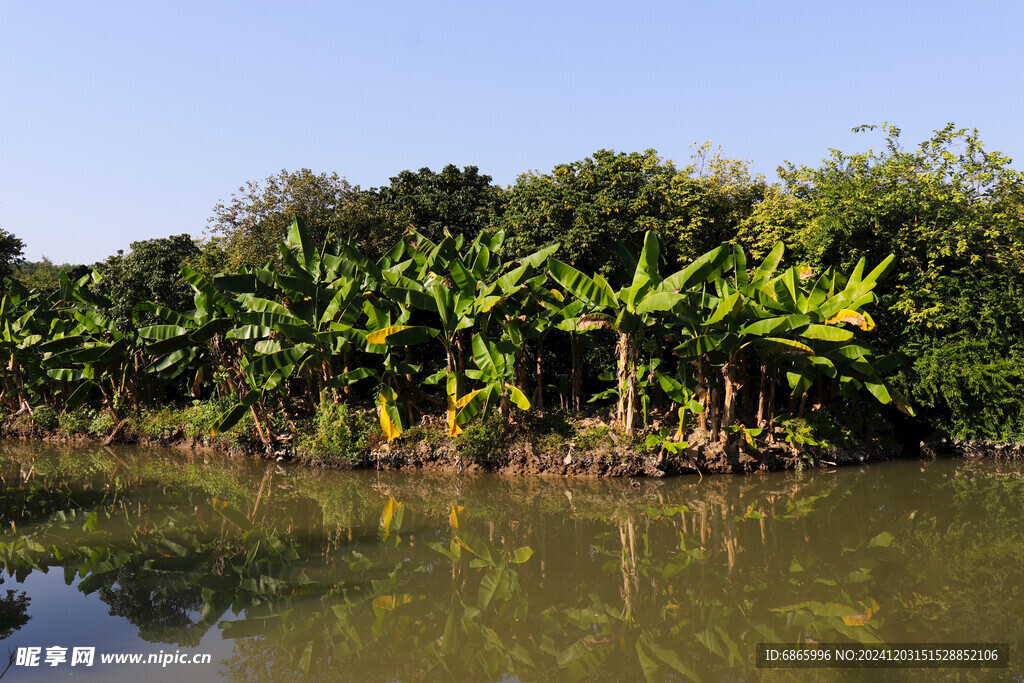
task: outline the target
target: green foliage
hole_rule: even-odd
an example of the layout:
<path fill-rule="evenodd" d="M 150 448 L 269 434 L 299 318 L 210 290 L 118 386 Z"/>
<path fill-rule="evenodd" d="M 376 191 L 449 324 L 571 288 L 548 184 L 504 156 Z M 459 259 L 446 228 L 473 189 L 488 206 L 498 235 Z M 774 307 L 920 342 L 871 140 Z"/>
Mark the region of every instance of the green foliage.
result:
<path fill-rule="evenodd" d="M 390 179 L 390 184 L 377 190 L 380 203 L 393 211 L 403 229 L 410 225 L 429 239 L 436 242 L 444 238 L 446 229 L 453 236 L 461 235 L 470 240 L 491 226 L 502 207 L 502 191 L 491 183 L 491 176 L 479 173 L 477 166 L 467 166 L 461 170 L 450 163 L 436 173 L 424 167 L 416 172 L 405 170 Z"/>
<path fill-rule="evenodd" d="M 808 419 L 800 417 L 788 417 L 781 419 L 780 423 L 784 433 L 784 440 L 794 446 L 824 446 L 828 444 L 818 440 L 821 438 L 817 431 Z"/>
<path fill-rule="evenodd" d="M 192 299 L 192 291 L 181 275 L 182 266 L 198 254 L 199 250 L 189 235 L 184 234 L 169 237 L 133 242 L 129 253 L 118 252 L 96 267 L 97 282 L 94 290 L 110 300 L 109 314 L 120 330 L 125 331 L 137 326 L 140 322 L 136 314 L 136 308 L 143 303 L 165 307 L 178 311 L 185 311 Z M 154 321 L 150 318 L 141 320 L 142 324 Z"/>
<path fill-rule="evenodd" d="M 1014 351 L 1006 356 L 991 351 L 989 339 L 973 341 L 951 341 L 922 351 L 912 367 L 906 370 L 902 379 L 907 383 L 914 382 L 913 391 L 921 405 L 931 409 L 936 425 L 955 439 L 983 439 L 1003 441 L 1024 439 L 1024 356 Z"/>
<path fill-rule="evenodd" d="M 474 167 L 401 172 L 384 188 L 362 192 L 341 179 L 304 170 L 253 183 L 215 210 L 214 238 L 201 249 L 187 236 L 137 242 L 78 280 L 45 261 L 26 277 L 37 289 L 11 281 L 0 302 L 0 407 L 19 414 L 43 405 L 71 413 L 85 402 L 123 415 L 157 405 L 201 398 L 195 415 L 157 415 L 136 425 L 142 435 L 162 434 L 171 423 L 189 434 L 225 431 L 246 420 L 231 439 L 259 438 L 267 450 L 298 421 L 316 419 L 324 391 L 336 402 L 373 400 L 385 439 L 393 440 L 432 405 L 446 410 L 449 436 L 496 412 L 508 425 L 522 413 L 545 414 L 556 404 L 577 412 L 585 400 L 616 399 L 615 421 L 629 435 L 657 414 L 674 416 L 659 428 L 657 443 L 683 444 L 693 430 L 748 444 L 781 413 L 808 419 L 824 412 L 851 417 L 841 428 L 872 434 L 875 411 L 860 404 L 865 397 L 909 414 L 919 405 L 926 423 L 959 438 L 1015 439 L 1022 433 L 1020 340 L 1024 338 L 1024 178 L 1003 154 L 985 151 L 975 132 L 949 126 L 912 151 L 900 146 L 898 128 L 886 127 L 885 149 L 850 156 L 836 151 L 817 168 L 787 166 L 774 186 L 703 145 L 683 169 L 649 151 L 629 154 L 604 150 L 544 174 L 523 175 L 512 189 L 502 191 Z M 613 387 L 596 387 L 611 361 Z M 221 410 L 215 421 L 209 418 L 211 395 Z M 923 423 L 897 418 L 923 433 Z M 348 443 L 340 431 L 327 440 Z"/>
<path fill-rule="evenodd" d="M 457 453 L 463 458 L 476 461 L 485 461 L 499 457 L 507 441 L 503 421 L 497 416 L 492 414 L 489 418 L 469 424 L 459 436 L 455 437 L 454 441 Z"/>
<path fill-rule="evenodd" d="M 512 254 L 527 254 L 549 243 L 561 243 L 559 259 L 587 273 L 595 272 L 613 280 L 629 274 L 632 268 L 618 269 L 623 246 L 638 252 L 646 232 L 653 231 L 663 238 L 665 249 L 663 257 L 670 267 L 678 268 L 716 244 L 733 239 L 738 225 L 744 222 L 765 193 L 766 183 L 762 177 L 751 177 L 744 161 L 725 159 L 705 145 L 698 149 L 689 165 L 681 169 L 658 156 L 655 150 L 628 153 L 600 150 L 580 161 L 557 165 L 550 173 L 523 173 L 507 194 L 502 216 L 495 222 L 507 231 Z"/>
<path fill-rule="evenodd" d="M 45 431 L 51 431 L 55 429 L 59 426 L 59 413 L 54 409 L 48 406 L 42 405 L 33 409 L 32 414 L 32 419 L 34 426 L 38 429 Z"/>
<path fill-rule="evenodd" d="M 183 428 L 188 435 L 194 437 L 205 437 L 209 435 L 212 428 L 219 416 L 227 406 L 226 400 L 214 400 L 205 401 L 194 400 L 191 406 L 184 409 L 184 421 Z"/>
<path fill-rule="evenodd" d="M 131 437 L 149 439 L 178 438 L 185 436 L 196 438 L 208 438 L 212 426 L 228 404 L 225 400 L 216 399 L 209 401 L 193 400 L 192 405 L 182 406 L 167 405 L 156 408 L 148 408 L 129 415 L 126 430 Z M 117 424 L 106 410 L 97 414 L 91 425 L 91 431 L 96 434 L 105 434 L 110 432 Z M 243 440 L 249 424 L 245 420 L 229 434 L 234 443 Z"/>
<path fill-rule="evenodd" d="M 87 408 L 79 408 L 74 410 L 61 412 L 58 416 L 58 423 L 61 430 L 67 434 L 71 435 L 80 434 L 85 434 L 90 432 L 90 427 L 95 418 L 96 414 L 94 410 Z"/>
<path fill-rule="evenodd" d="M 522 175 L 508 193 L 504 213 L 499 223 L 508 232 L 510 248 L 514 254 L 528 254 L 550 243 L 560 243 L 560 259 L 586 272 L 598 272 L 607 277 L 619 262 L 616 246 L 622 243 L 638 247 L 648 230 L 669 231 L 671 225 L 682 220 L 690 203 L 691 186 L 685 173 L 678 171 L 672 163 L 662 160 L 653 149 L 638 153 L 616 153 L 611 150 L 600 150 L 581 161 L 558 165 L 548 174 L 529 173 Z"/>
<path fill-rule="evenodd" d="M 861 258 L 876 259 L 891 251 L 898 259 L 891 278 L 879 288 L 878 323 L 882 350 L 905 352 L 913 369 L 902 374 L 899 384 L 912 402 L 929 408 L 926 419 L 954 435 L 1006 439 L 1021 431 L 1012 403 L 1015 395 L 1002 384 L 1015 376 L 1014 362 L 1006 360 L 1024 336 L 1024 173 L 1012 167 L 1007 155 L 986 150 L 976 131 L 949 124 L 913 150 L 902 147 L 899 128 L 883 125 L 884 149 L 849 155 L 836 150 L 818 168 L 789 166 L 779 171 L 785 188 L 762 226 L 764 233 L 778 233 L 779 223 L 793 227 L 785 240 L 794 247 L 796 258 L 815 266 L 847 268 Z M 758 234 L 752 226 L 747 236 Z"/>
<path fill-rule="evenodd" d="M 88 430 L 91 434 L 99 436 L 106 435 L 110 433 L 115 428 L 116 424 L 113 418 L 108 411 L 97 411 L 89 425 Z"/>
<path fill-rule="evenodd" d="M 296 449 L 302 455 L 324 456 L 351 462 L 360 462 L 366 458 L 370 449 L 381 440 L 380 429 L 372 411 L 358 410 L 345 402 L 335 402 L 325 395 L 321 400 L 311 424 L 312 429 L 310 433 L 299 434 Z"/>
<path fill-rule="evenodd" d="M 611 430 L 608 426 L 600 425 L 585 428 L 577 437 L 575 441 L 577 450 L 582 451 L 590 451 L 615 444 L 611 438 Z"/>
<path fill-rule="evenodd" d="M 169 406 L 151 410 L 145 410 L 138 414 L 132 416 L 129 423 L 131 432 L 138 437 L 152 439 L 158 439 L 171 436 L 179 430 L 183 421 L 181 413 L 178 409 Z"/>

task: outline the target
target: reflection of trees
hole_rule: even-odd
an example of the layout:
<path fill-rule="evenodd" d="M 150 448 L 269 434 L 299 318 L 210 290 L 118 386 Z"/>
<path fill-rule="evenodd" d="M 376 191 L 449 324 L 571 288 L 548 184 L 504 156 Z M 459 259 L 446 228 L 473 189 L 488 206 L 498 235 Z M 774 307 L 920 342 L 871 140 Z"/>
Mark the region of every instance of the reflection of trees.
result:
<path fill-rule="evenodd" d="M 1020 570 L 1024 553 L 1024 529 L 1019 522 L 1019 511 L 1024 510 L 1024 482 L 1018 469 L 1007 466 L 1005 474 L 993 476 L 990 463 L 968 464 L 958 466 L 956 475 L 944 478 L 935 497 L 958 514 L 931 512 L 917 515 L 905 532 L 906 543 L 917 549 L 901 577 L 895 597 L 899 604 L 900 626 L 911 640 L 940 641 L 953 624 L 964 633 L 992 634 L 991 641 L 1008 640 L 1019 639 L 1024 632 L 1024 576 Z M 910 504 L 898 513 L 907 515 Z"/>
<path fill-rule="evenodd" d="M 224 673 L 237 680 L 293 678 L 300 673 L 325 679 L 365 681 L 432 678 L 550 680 L 735 677 L 737 669 L 748 668 L 757 642 L 949 640 L 955 614 L 973 637 L 995 640 L 1024 631 L 1019 605 L 1024 598 L 1020 571 L 1007 571 L 1024 547 L 1019 526 L 1004 511 L 1024 507 L 1024 490 L 1018 478 L 952 476 L 926 497 L 915 495 L 911 476 L 841 475 L 721 478 L 690 487 L 645 481 L 638 489 L 602 482 L 563 482 L 347 473 L 333 489 L 330 474 L 304 471 L 281 476 L 266 467 L 235 477 L 167 468 L 162 479 L 134 474 L 132 461 L 122 458 L 113 480 L 85 475 L 70 483 L 40 462 L 28 485 L 8 495 L 8 511 L 24 504 L 17 531 L 0 535 L 0 563 L 15 573 L 56 565 L 139 627 L 142 638 L 191 645 L 214 625 L 235 642 L 234 655 L 223 663 Z M 950 501 L 963 514 L 992 520 L 981 528 L 950 512 Z M 25 481 L 26 466 L 5 481 Z"/>
<path fill-rule="evenodd" d="M 164 485 L 153 486 L 146 477 L 122 475 L 113 480 L 96 480 L 88 475 L 73 482 L 52 472 L 37 478 L 24 475 L 24 467 L 17 476 L 28 484 L 5 497 L 6 508 L 21 513 L 11 525 L 19 530 L 0 535 L 0 562 L 5 570 L 21 578 L 31 571 L 62 565 L 68 584 L 77 576 L 81 592 L 94 593 L 110 606 L 110 615 L 125 617 L 138 628 L 141 639 L 193 646 L 230 608 L 239 611 L 276 595 L 279 590 L 306 582 L 299 560 L 303 544 L 281 538 L 274 526 L 287 527 L 299 520 L 310 537 L 317 532 L 315 514 L 306 501 L 291 499 L 276 507 L 253 505 L 245 512 L 198 489 L 176 491 Z"/>
<path fill-rule="evenodd" d="M 197 613 L 203 604 L 201 587 L 184 581 L 183 577 L 145 570 L 138 561 L 134 561 L 116 570 L 103 574 L 103 586 L 98 590 L 99 598 L 109 605 L 111 615 L 123 617 L 139 628 L 139 636 L 148 642 L 163 643 L 174 643 L 180 646 L 196 646 L 202 634 L 194 630 L 195 621 L 191 613 Z"/>
<path fill-rule="evenodd" d="M 5 640 L 27 623 L 31 617 L 26 613 L 31 599 L 23 591 L 19 592 L 11 589 L 6 589 L 6 596 L 0 596 L 0 641 Z M 0 586 L 5 581 L 0 576 Z"/>

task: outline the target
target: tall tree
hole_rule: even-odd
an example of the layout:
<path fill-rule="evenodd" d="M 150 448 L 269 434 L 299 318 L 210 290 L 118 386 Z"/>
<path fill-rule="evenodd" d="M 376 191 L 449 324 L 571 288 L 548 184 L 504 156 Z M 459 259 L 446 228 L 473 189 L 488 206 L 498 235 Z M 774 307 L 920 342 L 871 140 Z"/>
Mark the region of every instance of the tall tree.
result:
<path fill-rule="evenodd" d="M 799 259 L 818 269 L 833 265 L 844 271 L 862 257 L 874 262 L 890 251 L 896 253 L 896 270 L 879 290 L 879 338 L 886 349 L 905 351 L 912 361 L 904 368 L 900 387 L 919 405 L 933 408 L 928 416 L 954 436 L 1000 438 L 1024 429 L 1024 372 L 1024 355 L 1020 351 L 1020 339 L 1024 338 L 1024 173 L 1013 168 L 1007 155 L 985 149 L 977 131 L 950 124 L 912 150 L 902 147 L 899 128 L 883 125 L 884 149 L 851 155 L 836 150 L 817 167 L 788 166 L 779 170 L 784 186 L 768 216 L 797 226 L 789 239 Z M 867 126 L 857 129 L 866 132 L 877 127 Z"/>
<path fill-rule="evenodd" d="M 504 213 L 498 223 L 508 232 L 510 249 L 525 254 L 553 241 L 562 244 L 559 256 L 581 270 L 610 275 L 618 268 L 623 245 L 638 253 L 646 231 L 656 231 L 665 243 L 664 259 L 675 268 L 722 242 L 734 238 L 737 227 L 748 215 L 766 188 L 762 177 L 751 178 L 744 162 L 710 154 L 708 144 L 699 148 L 691 163 L 682 169 L 658 156 L 654 149 L 628 153 L 600 150 L 584 160 L 558 165 L 549 173 L 527 173 L 509 190 Z M 633 272 L 628 267 L 620 273 L 625 277 Z"/>
<path fill-rule="evenodd" d="M 483 174 L 474 166 L 459 168 L 449 163 L 439 173 L 424 167 L 415 172 L 406 170 L 391 178 L 388 186 L 353 192 L 339 209 L 339 222 L 346 227 L 339 235 L 342 239 L 351 238 L 360 251 L 375 260 L 391 249 L 407 230 L 413 229 L 434 242 L 442 241 L 445 231 L 455 236 L 462 235 L 471 239 L 481 232 L 491 228 L 502 210 L 503 190 L 493 184 L 490 176 Z"/>
<path fill-rule="evenodd" d="M 23 254 L 24 244 L 23 240 L 1 228 L 0 229 L 0 284 L 6 278 L 13 276 L 16 266 L 23 261 Z"/>
<path fill-rule="evenodd" d="M 45 254 L 40 261 L 24 261 L 17 265 L 14 276 L 21 284 L 30 289 L 36 289 L 46 292 L 55 292 L 58 288 L 61 273 L 66 273 L 70 280 L 77 280 L 91 271 L 90 266 L 67 264 L 56 265 Z"/>
<path fill-rule="evenodd" d="M 377 190 L 382 203 L 396 211 L 400 217 L 429 239 L 437 241 L 443 238 L 443 230 L 447 229 L 452 235 L 463 235 L 470 238 L 490 226 L 501 209 L 502 191 L 493 185 L 491 176 L 480 173 L 476 166 L 466 166 L 462 170 L 449 163 L 437 174 L 427 167 L 415 172 L 406 170 L 391 178 L 390 185 Z"/>
<path fill-rule="evenodd" d="M 136 319 L 135 310 L 139 303 L 148 302 L 179 311 L 190 310 L 193 297 L 192 289 L 181 277 L 182 265 L 199 255 L 199 249 L 188 234 L 133 242 L 129 254 L 120 251 L 95 267 L 99 281 L 96 287 L 99 293 L 109 298 L 111 302 L 110 316 L 121 330 L 128 330 Z"/>
<path fill-rule="evenodd" d="M 259 267 L 278 257 L 278 243 L 284 239 L 292 220 L 297 218 L 303 221 L 311 238 L 319 244 L 328 239 L 344 239 L 349 236 L 343 209 L 359 193 L 359 188 L 351 185 L 336 173 L 316 173 L 306 168 L 293 172 L 285 170 L 260 182 L 248 181 L 226 202 L 219 202 L 214 208 L 214 214 L 209 221 L 210 229 L 214 236 L 210 246 L 220 252 L 219 266 L 227 270 L 234 270 L 241 266 Z M 209 257 L 214 264 L 219 259 L 214 255 Z"/>

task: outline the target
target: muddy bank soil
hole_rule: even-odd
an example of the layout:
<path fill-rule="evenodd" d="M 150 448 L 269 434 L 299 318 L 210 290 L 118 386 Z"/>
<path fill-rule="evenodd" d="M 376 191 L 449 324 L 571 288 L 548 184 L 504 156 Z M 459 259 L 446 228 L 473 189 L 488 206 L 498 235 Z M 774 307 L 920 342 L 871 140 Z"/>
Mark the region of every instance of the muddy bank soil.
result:
<path fill-rule="evenodd" d="M 468 452 L 463 444 L 442 434 L 423 430 L 411 439 L 404 436 L 391 444 L 382 444 L 355 457 L 329 453 L 311 454 L 293 451 L 286 438 L 269 448 L 260 443 L 234 444 L 213 438 L 189 436 L 180 430 L 169 430 L 156 439 L 115 432 L 113 439 L 90 435 L 69 435 L 59 430 L 46 431 L 7 421 L 0 425 L 0 437 L 65 442 L 94 443 L 130 443 L 145 446 L 221 451 L 240 457 L 271 458 L 317 468 L 363 468 L 397 470 L 428 470 L 450 472 L 492 472 L 523 475 L 603 477 L 659 477 L 683 474 L 746 473 L 809 467 L 831 467 L 862 464 L 904 457 L 975 457 L 1024 458 L 1024 444 L 948 441 L 924 443 L 913 449 L 882 440 L 862 442 L 853 448 L 796 448 L 780 440 L 758 440 L 753 447 L 736 439 L 723 443 L 697 437 L 686 450 L 676 454 L 637 449 L 629 439 L 610 431 L 596 443 L 578 438 L 552 443 L 527 432 L 503 435 L 482 452 Z"/>

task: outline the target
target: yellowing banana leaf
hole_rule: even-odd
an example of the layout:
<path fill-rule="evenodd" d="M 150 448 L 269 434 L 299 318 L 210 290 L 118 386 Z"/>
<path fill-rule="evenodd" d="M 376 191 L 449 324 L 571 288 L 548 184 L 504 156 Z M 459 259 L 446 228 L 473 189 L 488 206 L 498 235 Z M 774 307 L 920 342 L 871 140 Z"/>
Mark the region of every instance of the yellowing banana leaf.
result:
<path fill-rule="evenodd" d="M 379 418 L 383 433 L 389 443 L 402 434 L 402 427 L 400 414 L 396 402 L 397 396 L 393 389 L 385 388 L 378 396 L 378 410 Z"/>

